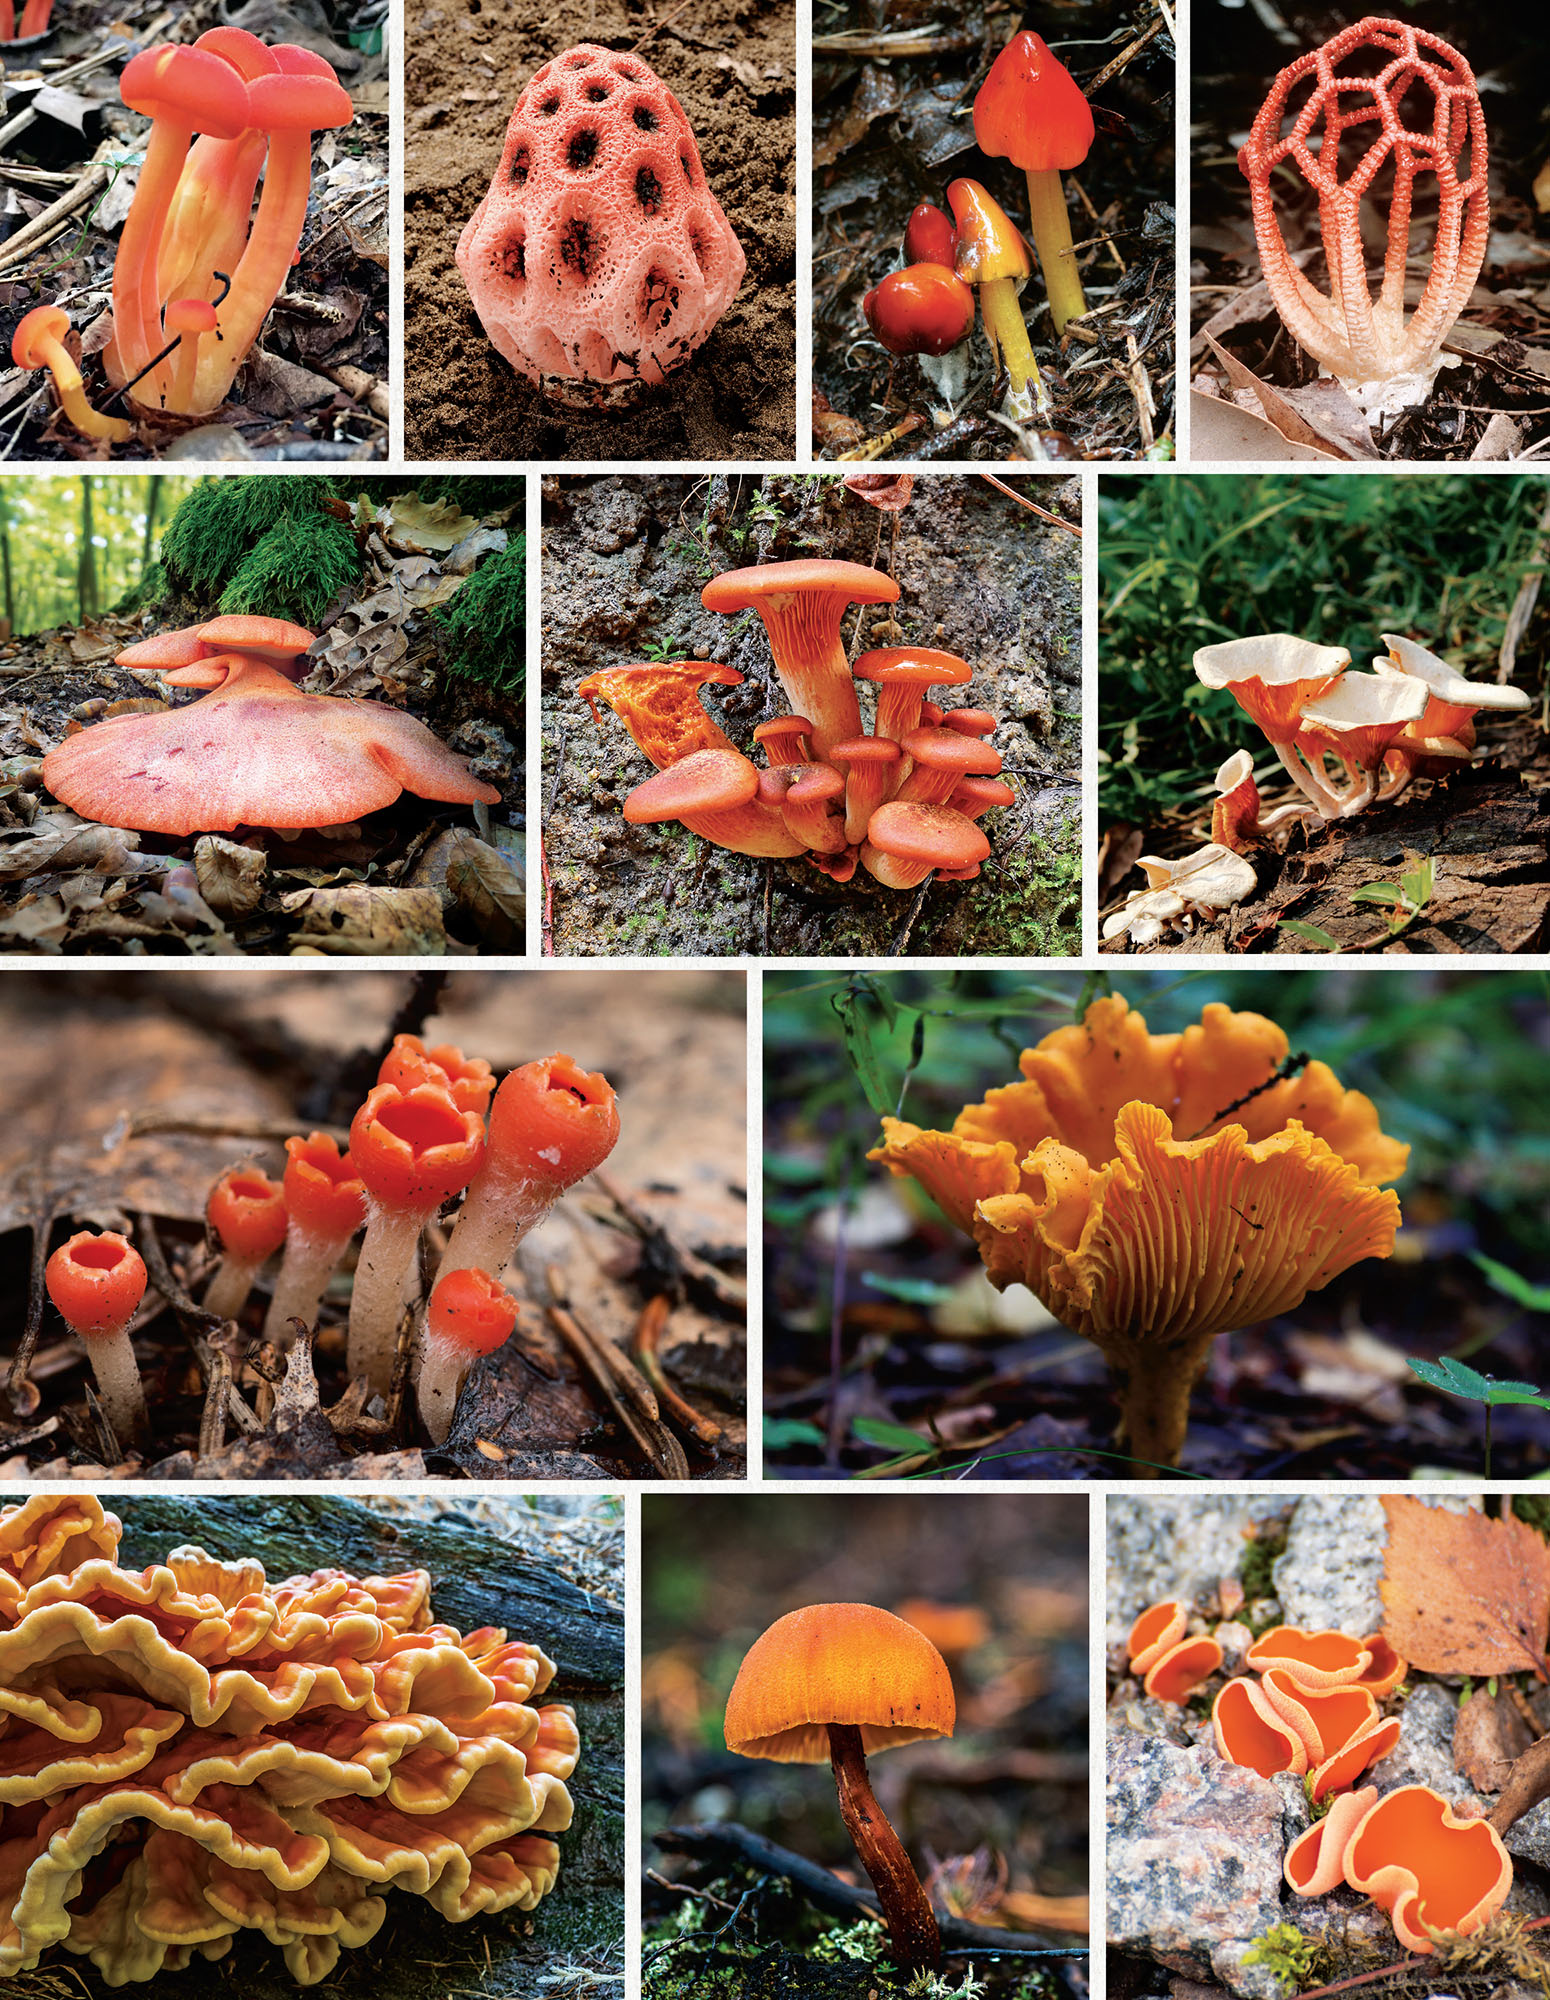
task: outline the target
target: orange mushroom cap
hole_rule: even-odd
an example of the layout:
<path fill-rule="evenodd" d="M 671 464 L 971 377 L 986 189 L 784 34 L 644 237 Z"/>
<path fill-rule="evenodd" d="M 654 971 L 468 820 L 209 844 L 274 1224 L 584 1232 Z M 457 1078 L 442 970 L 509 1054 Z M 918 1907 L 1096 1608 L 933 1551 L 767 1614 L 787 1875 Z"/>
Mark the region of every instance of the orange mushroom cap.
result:
<path fill-rule="evenodd" d="M 389 1083 L 374 1086 L 352 1122 L 349 1154 L 372 1199 L 385 1208 L 432 1210 L 468 1184 L 485 1153 L 485 1128 L 479 1112 L 461 1110 L 446 1087 L 420 1082 L 406 1092 Z"/>
<path fill-rule="evenodd" d="M 206 1204 L 206 1217 L 227 1254 L 244 1263 L 258 1264 L 278 1250 L 285 1239 L 287 1215 L 283 1184 L 248 1166 L 229 1169 L 217 1179 Z"/>
<path fill-rule="evenodd" d="M 1027 278 L 1035 268 L 1031 247 L 1001 207 L 980 183 L 966 178 L 953 181 L 946 190 L 957 226 L 958 245 L 955 272 L 967 284 L 975 286 L 1001 280 Z"/>
<path fill-rule="evenodd" d="M 1026 171 L 1070 170 L 1084 161 L 1094 138 L 1094 120 L 1089 102 L 1064 65 L 1053 55 L 1037 33 L 1021 29 L 998 55 L 974 99 L 973 124 L 977 143 L 985 154 L 1007 158 Z"/>
<path fill-rule="evenodd" d="M 823 1763 L 830 1760 L 829 1724 L 857 1726 L 865 1753 L 928 1738 L 951 1737 L 956 1719 L 951 1677 L 939 1652 L 919 1630 L 885 1610 L 861 1603 L 805 1606 L 778 1619 L 746 1653 L 727 1701 L 723 1728 L 728 1748 L 740 1755 L 783 1762 Z"/>
<path fill-rule="evenodd" d="M 1146 1673 L 1143 1688 L 1147 1695 L 1168 1703 L 1181 1704 L 1192 1689 L 1205 1680 L 1221 1666 L 1224 1655 L 1220 1642 L 1208 1635 L 1203 1635 L 1174 1645 L 1163 1652 Z"/>
<path fill-rule="evenodd" d="M 1200 648 L 1193 656 L 1194 671 L 1206 687 L 1227 688 L 1274 745 L 1293 742 L 1301 726 L 1304 706 L 1332 688 L 1349 665 L 1351 656 L 1346 648 L 1320 646 L 1291 634 L 1256 635 Z"/>
<path fill-rule="evenodd" d="M 618 1140 L 620 1124 L 616 1095 L 603 1072 L 587 1072 L 567 1054 L 558 1053 L 511 1070 L 500 1086 L 491 1109 L 489 1143 L 491 1165 L 559 1191 L 570 1186 L 602 1164 Z"/>
<path fill-rule="evenodd" d="M 1308 1752 L 1297 1730 L 1275 1710 L 1259 1683 L 1242 1677 L 1228 1681 L 1218 1694 L 1212 1709 L 1213 1723 L 1219 1754 L 1227 1761 L 1256 1771 L 1265 1778 L 1285 1770 L 1301 1776 L 1308 1768 Z"/>
<path fill-rule="evenodd" d="M 231 614 L 219 617 L 198 628 L 200 643 L 212 653 L 242 653 L 264 661 L 283 672 L 312 646 L 316 637 L 312 632 L 288 621 L 260 616 Z"/>
<path fill-rule="evenodd" d="M 135 1247 L 121 1233 L 80 1231 L 53 1252 L 45 1267 L 45 1284 L 52 1301 L 73 1332 L 86 1339 L 121 1333 L 140 1305 L 147 1285 L 147 1268 Z"/>
<path fill-rule="evenodd" d="M 443 1044 L 427 1049 L 419 1037 L 410 1033 L 396 1036 L 379 1069 L 377 1081 L 406 1089 L 425 1081 L 441 1084 L 450 1091 L 460 1110 L 486 1113 L 495 1085 L 495 1076 L 488 1062 L 479 1057 L 467 1058 L 456 1045 Z"/>
<path fill-rule="evenodd" d="M 1394 1692 L 1408 1673 L 1408 1664 L 1398 1653 L 1382 1632 L 1363 1637 L 1360 1643 L 1371 1655 L 1370 1663 L 1363 1671 L 1357 1684 L 1366 1688 L 1379 1700 Z"/>
<path fill-rule="evenodd" d="M 972 335 L 976 308 L 972 291 L 951 269 L 935 262 L 924 262 L 890 273 L 862 297 L 862 314 L 875 337 L 886 350 L 896 355 L 923 354 L 942 357 Z"/>
<path fill-rule="evenodd" d="M 960 779 L 949 796 L 948 805 L 975 821 L 988 811 L 1004 808 L 1014 802 L 1015 792 L 1010 785 L 998 779 L 984 776 L 971 776 Z"/>
<path fill-rule="evenodd" d="M 365 1223 L 366 1196 L 363 1182 L 355 1172 L 348 1152 L 341 1155 L 333 1137 L 316 1132 L 304 1137 L 299 1135 L 286 1138 L 287 1161 L 282 1182 L 288 1224 L 307 1234 L 334 1240 L 347 1240 Z"/>
<path fill-rule="evenodd" d="M 202 626 L 194 626 L 152 635 L 125 648 L 115 656 L 115 663 L 129 668 L 174 669 L 186 667 L 199 662 L 207 662 L 212 670 L 211 686 L 219 685 L 227 670 L 211 661 L 200 637 Z"/>
<path fill-rule="evenodd" d="M 961 781 L 970 776 L 990 777 L 998 773 L 1003 763 L 999 751 L 979 737 L 942 726 L 924 726 L 909 731 L 902 739 L 901 748 L 912 761 L 912 770 L 897 792 L 897 798 L 944 804 Z"/>
<path fill-rule="evenodd" d="M 221 138 L 234 138 L 250 124 L 248 88 L 229 63 L 209 51 L 187 45 L 163 44 L 140 50 L 125 66 L 120 81 L 120 94 L 126 106 L 152 119 L 169 118 L 179 125 Z"/>
<path fill-rule="evenodd" d="M 1301 1897 L 1326 1895 L 1344 1882 L 1344 1853 L 1348 1841 L 1379 1796 L 1376 1787 L 1370 1786 L 1334 1798 L 1325 1817 L 1315 1821 L 1292 1845 L 1285 1858 L 1284 1873 L 1287 1884 Z"/>
<path fill-rule="evenodd" d="M 940 716 L 940 726 L 971 736 L 983 737 L 991 735 L 998 725 L 999 718 L 988 710 L 964 707 L 943 711 Z"/>
<path fill-rule="evenodd" d="M 1129 1665 L 1133 1673 L 1144 1676 L 1162 1655 L 1185 1637 L 1189 1607 L 1181 1600 L 1165 1600 L 1144 1609 L 1132 1624 L 1126 1642 Z"/>
<path fill-rule="evenodd" d="M 1213 806 L 1210 839 L 1215 843 L 1240 854 L 1256 843 L 1261 800 L 1253 774 L 1253 761 L 1249 751 L 1240 749 L 1222 764 L 1214 781 L 1218 795 Z"/>
<path fill-rule="evenodd" d="M 930 263 L 953 269 L 956 251 L 956 235 L 952 221 L 933 204 L 921 203 L 910 213 L 903 238 L 903 248 L 906 266 Z"/>
<path fill-rule="evenodd" d="M 770 767 L 805 761 L 807 756 L 807 742 L 813 733 L 812 724 L 805 716 L 785 715 L 772 718 L 757 725 L 753 733 L 755 741 L 760 745 Z"/>
<path fill-rule="evenodd" d="M 606 702 L 623 721 L 633 741 L 658 769 L 664 769 L 701 750 L 732 750 L 732 742 L 704 710 L 697 691 L 706 684 L 739 685 L 745 676 L 731 668 L 706 661 L 652 662 L 601 670 L 582 679 L 577 690 L 599 722 L 597 701 Z"/>
<path fill-rule="evenodd" d="M 1460 1818 L 1440 1795 L 1426 1786 L 1410 1785 L 1391 1791 L 1368 1811 L 1346 1842 L 1342 1866 L 1348 1883 L 1388 1912 L 1399 1940 L 1411 1951 L 1428 1955 L 1435 1950 L 1433 1932 L 1472 1936 L 1503 1906 L 1512 1883 L 1512 1862 L 1497 1832 L 1487 1820 Z"/>
<path fill-rule="evenodd" d="M 29 311 L 18 323 L 12 338 L 12 359 L 16 366 L 30 371 L 48 365 L 48 350 L 61 342 L 70 329 L 70 317 L 60 308 L 53 305 L 42 305 Z"/>
<path fill-rule="evenodd" d="M 881 806 L 872 814 L 861 856 L 863 864 L 885 886 L 901 888 L 917 885 L 933 868 L 956 869 L 972 867 L 983 861 L 990 852 L 989 841 L 974 822 L 943 804 L 893 800 Z"/>
<path fill-rule="evenodd" d="M 703 750 L 679 761 L 633 789 L 624 802 L 623 817 L 632 824 L 650 824 L 683 817 L 687 814 L 718 814 L 748 803 L 758 792 L 759 774 L 755 765 L 735 751 Z"/>
<path fill-rule="evenodd" d="M 460 1269 L 448 1272 L 434 1285 L 427 1311 L 427 1333 L 432 1340 L 444 1342 L 469 1355 L 485 1355 L 501 1347 L 513 1332 L 518 1314 L 518 1303 L 508 1290 L 487 1273 L 477 1269 Z"/>
<path fill-rule="evenodd" d="M 1285 1625 L 1269 1629 L 1254 1642 L 1245 1655 L 1247 1664 L 1263 1674 L 1277 1668 L 1293 1681 L 1313 1691 L 1329 1689 L 1357 1682 L 1373 1657 L 1361 1642 L 1332 1629 L 1311 1633 Z"/>

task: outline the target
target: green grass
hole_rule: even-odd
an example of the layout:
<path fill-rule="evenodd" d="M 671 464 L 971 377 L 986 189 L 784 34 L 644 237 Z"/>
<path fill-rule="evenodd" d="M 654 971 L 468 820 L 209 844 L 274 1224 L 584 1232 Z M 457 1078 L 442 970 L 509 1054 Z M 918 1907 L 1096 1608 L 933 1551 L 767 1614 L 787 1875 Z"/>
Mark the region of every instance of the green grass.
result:
<path fill-rule="evenodd" d="M 1502 481 L 1467 475 L 1430 476 L 1394 470 L 1382 476 L 1104 476 L 1100 482 L 1100 797 L 1104 819 L 1141 823 L 1209 798 L 1213 773 L 1235 748 L 1250 746 L 1258 766 L 1268 749 L 1227 691 L 1207 691 L 1192 675 L 1191 657 L 1199 646 L 1258 632 L 1291 631 L 1316 642 L 1347 646 L 1355 667 L 1365 671 L 1385 629 L 1413 637 L 1469 675 L 1493 678 L 1505 621 L 1529 563 L 1549 483 L 1542 476 Z"/>

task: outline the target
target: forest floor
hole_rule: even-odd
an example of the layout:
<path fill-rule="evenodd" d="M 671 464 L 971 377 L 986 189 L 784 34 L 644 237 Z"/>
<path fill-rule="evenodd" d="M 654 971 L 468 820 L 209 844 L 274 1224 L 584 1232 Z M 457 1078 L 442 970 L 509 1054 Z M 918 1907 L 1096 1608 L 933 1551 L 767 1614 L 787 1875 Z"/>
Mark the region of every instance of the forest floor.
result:
<path fill-rule="evenodd" d="M 1065 954 L 1079 950 L 1080 541 L 974 475 L 920 477 L 902 512 L 887 514 L 846 491 L 836 476 L 553 478 L 545 481 L 543 778 L 546 885 L 545 947 L 559 954 L 854 955 Z M 651 769 L 610 711 L 597 722 L 575 688 L 588 673 L 649 658 L 723 660 L 748 676 L 742 687 L 702 691 L 735 742 L 746 743 L 761 716 L 787 712 L 763 627 L 751 613 L 734 624 L 700 605 L 703 584 L 725 568 L 796 557 L 835 557 L 888 569 L 902 584 L 899 620 L 845 621 L 849 652 L 916 639 L 967 658 L 975 678 L 956 691 L 965 705 L 987 707 L 1002 719 L 993 739 L 1017 800 L 983 822 L 993 850 L 978 879 L 905 892 L 884 889 L 862 873 L 840 886 L 805 862 L 760 862 L 701 841 L 677 825 L 628 826 L 622 799 Z M 1054 478 L 1013 482 L 1073 526 L 1081 519 L 1077 482 Z"/>
<path fill-rule="evenodd" d="M 153 5 L 57 7 L 48 33 L 34 43 L 7 44 L 7 145 L 0 167 L 19 251 L 0 242 L 0 344 L 9 363 L 12 332 L 32 307 L 58 301 L 70 310 L 90 400 L 101 411 L 135 420 L 135 434 L 121 446 L 81 437 L 58 410 L 47 373 L 0 368 L 0 456 L 14 461 L 252 461 L 298 463 L 386 458 L 388 446 L 388 63 L 385 0 L 326 0 L 326 5 L 253 0 L 230 12 L 201 0 L 177 16 Z M 149 125 L 120 102 L 121 62 L 172 31 L 187 43 L 218 22 L 243 27 L 268 43 L 298 43 L 331 62 L 356 109 L 352 125 L 315 135 L 311 200 L 297 263 L 222 408 L 200 419 L 149 412 L 128 400 L 112 403 L 98 357 L 112 335 L 112 273 L 120 229 L 131 204 L 135 181 L 125 170 L 144 148 Z M 39 233 L 29 226 L 45 213 L 51 218 Z"/>
<path fill-rule="evenodd" d="M 1056 346 L 1035 275 L 1022 302 L 1052 408 L 1028 443 L 996 416 L 993 373 L 979 332 L 973 336 L 971 385 L 951 413 L 911 357 L 891 357 L 871 336 L 860 311 L 863 294 L 903 263 L 902 238 L 909 214 L 923 200 L 946 210 L 945 188 L 954 177 L 975 177 L 1019 223 L 1028 211 L 1023 172 L 976 149 L 970 114 L 973 96 L 1016 18 L 974 0 L 946 16 L 918 0 L 893 0 L 879 8 L 848 0 L 821 0 L 814 14 L 814 447 L 819 458 L 1004 460 L 1018 457 L 1120 460 L 1171 456 L 1175 332 L 1173 108 L 1173 52 L 1169 12 L 1152 0 L 1137 8 L 1115 0 L 1073 0 L 1046 31 L 1051 48 L 1093 96 L 1098 135 L 1086 161 L 1063 179 L 1079 193 L 1073 229 L 1090 317 Z"/>
<path fill-rule="evenodd" d="M 1371 426 L 1351 399 L 1286 332 L 1266 288 L 1237 150 L 1273 75 L 1344 27 L 1353 16 L 1318 4 L 1212 9 L 1211 52 L 1195 81 L 1190 457 L 1195 460 L 1504 461 L 1541 453 L 1550 435 L 1550 231 L 1531 190 L 1544 158 L 1540 76 L 1545 48 L 1542 22 L 1525 14 L 1469 7 L 1460 0 L 1416 0 L 1405 19 L 1457 47 L 1482 83 L 1491 165 L 1491 230 L 1480 280 L 1443 346 L 1445 365 L 1427 397 L 1386 428 Z M 1287 167 L 1277 196 L 1282 235 L 1310 281 L 1323 291 L 1328 283 L 1315 198 Z M 1419 205 L 1407 266 L 1406 304 L 1418 304 L 1432 265 L 1435 195 Z M 1392 173 L 1384 167 L 1373 186 L 1376 229 L 1385 227 Z M 1381 234 L 1369 256 L 1369 280 L 1374 287 L 1381 265 Z M 1360 75 L 1360 56 L 1351 56 L 1342 73 Z"/>
<path fill-rule="evenodd" d="M 408 22 L 405 224 L 406 453 L 411 460 L 788 460 L 795 449 L 795 19 L 791 0 L 693 0 L 690 7 L 641 8 L 616 0 L 557 10 L 543 0 L 476 0 L 468 7 L 413 6 Z M 478 318 L 453 258 L 459 235 L 498 171 L 506 128 L 521 86 L 544 62 L 582 41 L 638 52 L 678 100 L 696 137 L 708 184 L 742 245 L 748 267 L 738 294 L 701 348 L 630 410 L 576 412 L 554 404 L 496 353 Z"/>
<path fill-rule="evenodd" d="M 154 620 L 106 615 L 82 625 L 0 643 L 0 953 L 171 954 L 188 956 L 521 954 L 525 948 L 523 702 L 440 669 L 441 634 L 430 612 L 454 598 L 483 554 L 505 542 L 504 530 L 450 510 L 456 528 L 426 537 L 425 512 L 410 495 L 379 508 L 364 543 L 364 574 L 329 620 L 303 686 L 311 693 L 369 698 L 411 710 L 503 796 L 499 806 L 447 807 L 405 792 L 393 805 L 333 832 L 307 831 L 290 840 L 268 827 L 177 837 L 121 830 L 81 818 L 50 799 L 42 780 L 42 757 L 74 728 L 124 713 L 159 712 L 200 696 L 158 694 L 155 674 L 114 666 L 114 656 L 149 633 L 213 617 L 213 605 L 158 605 Z"/>
<path fill-rule="evenodd" d="M 114 1478 L 527 1478 L 740 1477 L 743 1469 L 746 1062 L 742 988 L 713 975 L 663 973 L 649 1014 L 622 1005 L 617 975 L 567 974 L 560 1037 L 554 976 L 433 971 L 414 975 L 255 972 L 238 983 L 197 974 L 17 972 L 6 982 L 3 1033 L 17 1076 L 0 1156 L 0 1325 L 12 1330 L 8 1414 L 0 1419 L 0 1472 L 12 1480 L 113 1473 Z M 444 1446 L 427 1445 L 402 1387 L 385 1415 L 370 1415 L 344 1369 L 344 1301 L 330 1292 L 311 1348 L 293 1348 L 290 1367 L 258 1341 L 265 1285 L 224 1329 L 192 1304 L 214 1262 L 204 1243 L 204 1208 L 215 1176 L 245 1159 L 277 1172 L 283 1135 L 301 1129 L 344 1136 L 393 1032 L 420 1032 L 429 1022 L 501 1073 L 562 1041 L 584 1066 L 601 1068 L 620 1095 L 621 1137 L 601 1180 L 578 1187 L 522 1247 L 524 1306 L 515 1338 L 473 1371 Z M 154 1442 L 120 1463 L 94 1419 L 83 1352 L 42 1297 L 41 1264 L 64 1218 L 156 1234 L 176 1303 L 154 1281 L 133 1333 L 155 1423 Z M 612 1357 L 630 1346 L 648 1302 L 669 1301 L 658 1347 L 662 1368 L 721 1434 L 713 1450 L 682 1445 L 622 1407 Z M 221 1416 L 219 1351 L 244 1407 Z"/>

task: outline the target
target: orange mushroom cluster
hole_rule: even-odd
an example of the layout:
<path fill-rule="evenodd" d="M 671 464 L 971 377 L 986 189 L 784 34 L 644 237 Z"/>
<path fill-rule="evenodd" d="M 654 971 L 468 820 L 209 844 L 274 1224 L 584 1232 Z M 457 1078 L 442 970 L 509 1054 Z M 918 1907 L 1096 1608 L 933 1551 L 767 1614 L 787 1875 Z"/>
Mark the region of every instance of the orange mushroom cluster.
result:
<path fill-rule="evenodd" d="M 1238 1677 L 1225 1683 L 1212 1709 L 1217 1745 L 1224 1759 L 1269 1776 L 1281 1770 L 1307 1776 L 1309 1796 L 1316 1803 L 1348 1789 L 1373 1765 L 1397 1747 L 1401 1726 L 1398 1716 L 1381 1717 L 1377 1701 L 1395 1690 L 1407 1667 L 1381 1633 L 1359 1640 L 1331 1630 L 1311 1633 L 1284 1625 L 1262 1634 L 1245 1656 L 1261 1678 Z"/>
<path fill-rule="evenodd" d="M 1062 1323 L 1096 1343 L 1110 1365 L 1121 1405 L 1121 1436 L 1143 1475 L 1174 1464 L 1184 1441 L 1190 1393 L 1217 1333 L 1278 1316 L 1360 1259 L 1391 1254 L 1400 1217 L 1398 1200 L 1381 1185 L 1403 1173 L 1409 1149 L 1383 1134 L 1374 1105 L 1317 1060 L 1288 1075 L 1289 1040 L 1273 1021 L 1212 1002 L 1183 1033 L 1152 1034 L 1122 996 L 1094 1000 L 1080 1023 L 1057 1029 L 1020 1057 L 1022 1078 L 963 1108 L 947 1133 L 884 1117 L 882 1144 L 869 1155 L 895 1175 L 913 1177 L 954 1225 L 973 1236 L 993 1286 L 1027 1285 Z"/>
<path fill-rule="evenodd" d="M 124 104 L 153 121 L 133 201 L 122 230 L 113 274 L 114 337 L 104 356 L 110 381 L 143 410 L 202 417 L 220 409 L 295 261 L 310 193 L 312 134 L 351 123 L 354 108 L 331 65 L 307 48 L 283 44 L 270 47 L 243 29 L 219 25 L 190 45 L 164 44 L 142 50 L 127 62 L 120 82 Z M 60 345 L 63 314 L 45 306 L 23 319 L 12 346 L 19 367 L 52 366 L 67 415 L 84 432 L 122 442 L 130 432 L 123 419 L 102 419 L 85 406 L 78 369 Z"/>
<path fill-rule="evenodd" d="M 174 836 L 250 825 L 291 831 L 344 824 L 393 803 L 403 791 L 451 803 L 499 803 L 500 791 L 483 782 L 418 719 L 385 703 L 305 693 L 293 682 L 316 635 L 284 621 L 251 616 L 227 616 L 135 643 L 115 657 L 123 667 L 154 670 L 171 686 L 203 691 L 199 701 L 167 712 L 115 716 L 72 732 L 43 759 L 44 780 L 52 794 L 80 815 L 111 825 Z"/>
<path fill-rule="evenodd" d="M 52 1945 L 90 1959 L 111 1987 L 226 1955 L 239 1932 L 261 1932 L 303 1986 L 327 1979 L 342 1951 L 368 1945 L 385 1923 L 389 1891 L 423 1896 L 450 1923 L 508 1909 L 530 1911 L 555 1886 L 580 1742 L 571 1708 L 539 1702 L 556 1669 L 539 1647 L 489 1627 L 465 1635 L 433 1619 L 426 1571 L 360 1579 L 332 1567 L 271 1584 L 257 1561 L 222 1562 L 190 1546 L 137 1573 L 117 1566 L 121 1526 L 90 1494 L 43 1494 L 0 1513 L 0 1977 L 34 1969 Z"/>
<path fill-rule="evenodd" d="M 674 820 L 713 843 L 747 855 L 806 859 L 839 882 L 850 881 L 858 865 L 887 888 L 913 888 L 935 869 L 940 879 L 973 879 L 991 846 L 976 822 L 989 810 L 1012 802 L 1012 789 L 998 780 L 1001 756 L 987 741 L 998 718 L 980 709 L 943 709 L 927 699 L 927 689 L 966 683 L 972 676 L 967 662 L 935 648 L 889 647 L 863 653 L 851 667 L 841 640 L 841 622 L 851 604 L 896 602 L 900 586 L 883 572 L 839 560 L 778 562 L 721 574 L 701 591 L 705 608 L 728 615 L 753 608 L 766 628 L 778 676 L 795 712 L 763 722 L 752 732 L 767 761 L 763 771 L 737 748 L 700 705 L 699 689 L 707 683 L 736 685 L 743 677 L 731 668 L 693 660 L 607 669 L 584 678 L 578 689 L 596 714 L 599 700 L 612 708 L 659 773 L 629 793 L 623 815 L 635 825 Z M 877 690 L 875 729 L 864 732 L 856 681 L 870 681 Z"/>
<path fill-rule="evenodd" d="M 390 1392 L 403 1322 L 414 1327 L 414 1387 L 422 1420 L 435 1444 L 447 1438 L 463 1382 L 475 1359 L 501 1345 L 514 1329 L 517 1305 L 503 1282 L 517 1246 L 568 1188 L 602 1163 L 617 1140 L 620 1119 L 607 1078 L 559 1054 L 512 1069 L 499 1085 L 486 1062 L 405 1033 L 397 1037 L 351 1127 L 348 1152 L 323 1133 L 289 1138 L 282 1182 L 241 1166 L 219 1176 L 206 1213 L 223 1255 L 202 1303 L 225 1317 L 239 1315 L 266 1261 L 284 1248 L 264 1326 L 264 1337 L 288 1348 L 299 1326 L 315 1328 L 321 1298 L 364 1223 L 351 1294 L 346 1367 L 379 1395 Z M 55 1253 L 48 1266 L 49 1293 L 68 1326 L 86 1342 L 122 1446 L 139 1439 L 147 1428 L 143 1392 L 127 1329 L 146 1287 L 145 1265 L 123 1236 L 81 1232 Z M 427 1304 L 415 1292 L 422 1236 L 445 1202 L 463 1197 Z"/>
<path fill-rule="evenodd" d="M 1126 1643 L 1131 1672 L 1143 1677 L 1143 1690 L 1149 1696 L 1173 1704 L 1181 1704 L 1191 1690 L 1219 1668 L 1224 1656 L 1220 1643 L 1208 1635 L 1186 1636 L 1189 1609 L 1181 1600 L 1167 1600 L 1146 1608 L 1133 1623 Z"/>

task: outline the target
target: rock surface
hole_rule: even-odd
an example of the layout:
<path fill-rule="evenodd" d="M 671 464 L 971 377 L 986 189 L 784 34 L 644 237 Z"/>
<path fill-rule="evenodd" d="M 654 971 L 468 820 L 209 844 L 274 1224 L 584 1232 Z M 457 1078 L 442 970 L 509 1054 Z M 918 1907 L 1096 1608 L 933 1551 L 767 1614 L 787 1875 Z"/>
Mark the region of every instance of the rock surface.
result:
<path fill-rule="evenodd" d="M 1108 1576 L 1108 1639 L 1122 1640 L 1137 1615 L 1151 1603 L 1175 1597 L 1190 1601 L 1216 1589 L 1224 1577 L 1238 1577 L 1248 1539 L 1258 1525 L 1285 1516 L 1287 1501 L 1268 1496 L 1234 1494 L 1217 1497 L 1149 1497 L 1111 1496 L 1107 1503 Z"/>

